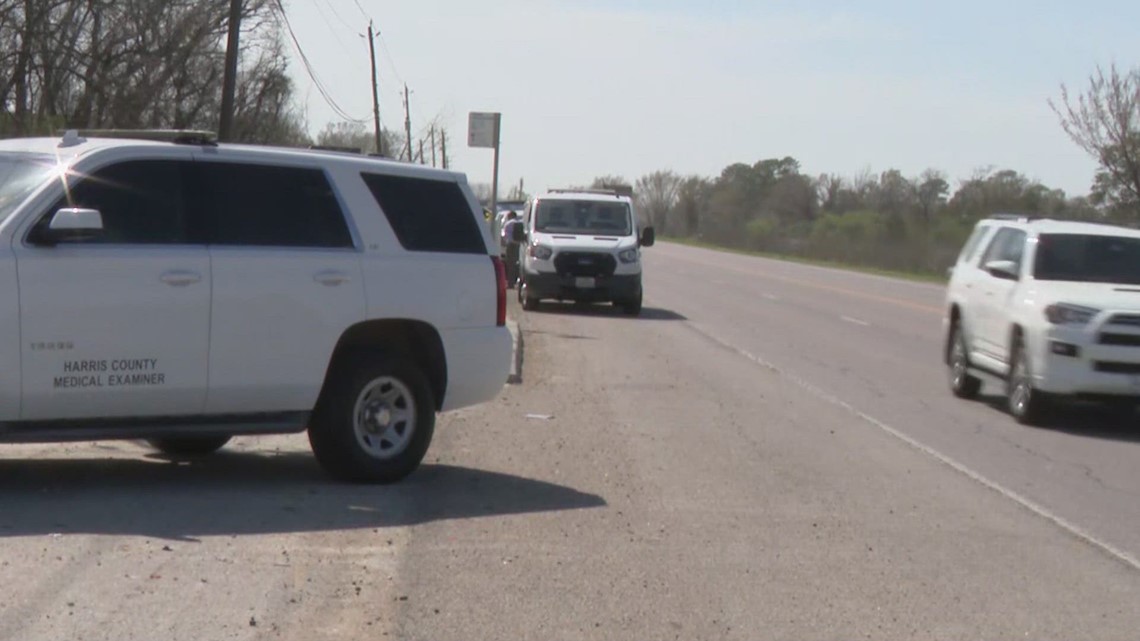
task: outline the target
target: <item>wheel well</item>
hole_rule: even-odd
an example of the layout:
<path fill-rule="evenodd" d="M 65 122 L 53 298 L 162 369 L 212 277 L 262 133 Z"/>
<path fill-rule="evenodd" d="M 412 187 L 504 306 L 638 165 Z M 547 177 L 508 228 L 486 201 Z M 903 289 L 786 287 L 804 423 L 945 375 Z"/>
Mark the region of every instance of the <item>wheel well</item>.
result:
<path fill-rule="evenodd" d="M 437 411 L 442 407 L 447 385 L 447 363 L 441 337 L 436 329 L 425 322 L 400 319 L 386 319 L 361 322 L 349 328 L 342 334 L 330 359 L 320 397 L 324 399 L 331 382 L 344 362 L 363 349 L 381 349 L 408 357 L 421 367 L 431 386 Z"/>

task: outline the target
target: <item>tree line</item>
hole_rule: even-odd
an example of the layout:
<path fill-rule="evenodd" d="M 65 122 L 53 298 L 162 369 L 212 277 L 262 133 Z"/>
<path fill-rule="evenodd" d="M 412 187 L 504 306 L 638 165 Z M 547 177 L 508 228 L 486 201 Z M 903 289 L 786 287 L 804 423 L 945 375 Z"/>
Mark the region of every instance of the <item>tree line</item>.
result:
<path fill-rule="evenodd" d="M 92 129 L 191 129 L 217 131 L 219 121 L 230 0 L 0 0 L 0 87 L 0 137 L 52 135 L 65 128 Z M 240 49 L 232 138 L 236 142 L 298 146 L 318 145 L 356 148 L 368 154 L 376 151 L 371 121 L 330 122 L 314 139 L 297 104 L 295 84 L 289 74 L 286 41 L 289 26 L 280 0 L 244 0 L 242 7 Z M 435 146 L 424 148 L 429 132 L 413 138 L 411 159 L 430 162 L 433 151 L 441 157 L 445 129 L 434 122 Z M 408 148 L 405 132 L 384 129 L 386 155 L 397 156 Z"/>
<path fill-rule="evenodd" d="M 932 168 L 912 177 L 892 168 L 877 174 L 867 171 L 854 176 L 806 173 L 794 157 L 779 157 L 729 165 L 716 177 L 684 176 L 669 170 L 654 171 L 634 181 L 635 198 L 642 225 L 653 224 L 658 234 L 668 237 L 695 239 L 717 245 L 896 270 L 938 274 L 951 264 L 978 218 L 1001 213 L 1135 225 L 1140 223 L 1140 67 L 1124 73 L 1115 68 L 1095 71 L 1086 90 L 1075 97 L 1062 85 L 1060 102 L 1049 102 L 1071 139 L 1097 160 L 1099 168 L 1088 195 L 1072 196 L 1031 179 L 1013 169 L 985 167 L 952 183 L 946 173 Z M 628 183 L 622 176 L 601 176 L 592 183 L 596 188 Z"/>

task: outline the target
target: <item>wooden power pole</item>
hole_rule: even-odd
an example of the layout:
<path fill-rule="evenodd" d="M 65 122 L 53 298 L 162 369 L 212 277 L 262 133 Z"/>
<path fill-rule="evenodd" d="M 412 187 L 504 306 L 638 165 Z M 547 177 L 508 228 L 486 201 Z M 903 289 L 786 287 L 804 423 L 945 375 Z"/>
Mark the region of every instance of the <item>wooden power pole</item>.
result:
<path fill-rule="evenodd" d="M 367 32 L 371 61 L 372 91 L 374 118 L 375 143 L 377 152 L 380 156 L 384 156 L 383 139 L 379 112 L 378 89 L 378 82 L 372 22 L 370 20 Z"/>
<path fill-rule="evenodd" d="M 410 115 L 409 92 L 405 82 L 404 89 L 405 125 L 406 141 L 406 151 L 407 159 L 410 163 L 412 160 L 412 147 L 411 124 Z"/>
<path fill-rule="evenodd" d="M 218 136 L 220 141 L 227 141 L 231 139 L 234 113 L 234 97 L 236 86 L 240 27 L 242 7 L 242 0 L 231 0 L 228 21 L 228 35 L 224 63 L 224 71 Z"/>

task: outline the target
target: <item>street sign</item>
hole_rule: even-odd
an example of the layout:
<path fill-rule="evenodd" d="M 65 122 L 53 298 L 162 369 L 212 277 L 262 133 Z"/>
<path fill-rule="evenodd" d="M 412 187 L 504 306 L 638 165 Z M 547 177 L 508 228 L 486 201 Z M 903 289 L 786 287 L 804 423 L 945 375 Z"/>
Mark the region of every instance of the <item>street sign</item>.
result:
<path fill-rule="evenodd" d="M 495 112 L 469 112 L 468 141 L 469 147 L 497 148 L 499 141 L 499 125 L 502 114 Z"/>

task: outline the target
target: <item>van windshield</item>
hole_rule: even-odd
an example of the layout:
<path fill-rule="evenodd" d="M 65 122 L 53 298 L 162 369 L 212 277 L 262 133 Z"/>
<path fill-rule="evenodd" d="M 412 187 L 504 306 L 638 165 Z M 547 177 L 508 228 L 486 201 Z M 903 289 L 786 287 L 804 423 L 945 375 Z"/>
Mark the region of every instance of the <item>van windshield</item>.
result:
<path fill-rule="evenodd" d="M 25 153 L 0 153 L 0 222 L 6 220 L 27 197 L 55 172 L 57 165 L 55 159 L 48 155 Z"/>
<path fill-rule="evenodd" d="M 1089 282 L 1136 285 L 1140 283 L 1140 239 L 1131 237 L 1077 234 L 1043 234 L 1039 237 L 1036 255 L 1034 277 L 1039 280 Z"/>
<path fill-rule="evenodd" d="M 560 200 L 540 200 L 535 206 L 535 231 L 547 233 L 605 235 L 615 236 L 629 236 L 632 232 L 630 209 L 627 203 L 586 200 Z"/>

